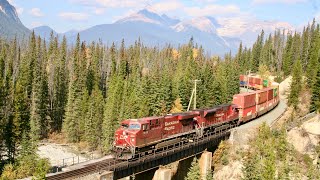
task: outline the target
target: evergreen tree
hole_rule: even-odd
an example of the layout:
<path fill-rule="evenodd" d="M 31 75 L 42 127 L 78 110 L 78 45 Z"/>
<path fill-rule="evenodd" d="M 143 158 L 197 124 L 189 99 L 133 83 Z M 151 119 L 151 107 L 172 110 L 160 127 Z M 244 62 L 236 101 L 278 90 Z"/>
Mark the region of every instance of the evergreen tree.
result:
<path fill-rule="evenodd" d="M 186 177 L 185 180 L 199 180 L 201 179 L 200 172 L 200 167 L 198 161 L 196 157 L 195 156 L 191 164 L 191 167 L 190 167 Z"/>
<path fill-rule="evenodd" d="M 319 94 L 320 90 L 320 65 L 318 65 L 317 69 L 317 73 L 316 80 L 311 90 L 312 92 L 311 100 L 310 111 L 311 112 L 315 111 L 320 112 L 320 92 Z"/>
<path fill-rule="evenodd" d="M 288 98 L 288 102 L 289 106 L 293 106 L 296 110 L 299 102 L 299 95 L 301 91 L 302 85 L 302 66 L 300 60 L 297 60 L 294 65 L 293 73 L 292 76 L 292 80 L 290 88 L 290 94 Z"/>
<path fill-rule="evenodd" d="M 306 73 L 307 81 L 307 85 L 309 88 L 313 88 L 312 87 L 315 82 L 315 80 L 317 73 L 317 69 L 314 67 L 317 67 L 319 63 L 319 59 L 320 35 L 320 29 L 319 25 L 318 25 L 316 30 L 314 30 L 311 41 L 311 45 L 308 57 L 308 63 Z"/>
<path fill-rule="evenodd" d="M 36 55 L 36 59 L 34 63 L 33 76 L 34 78 L 32 84 L 31 108 L 30 121 L 30 130 L 31 136 L 33 140 L 38 140 L 41 138 L 46 136 L 48 131 L 48 123 L 46 118 L 47 112 L 47 87 L 46 81 L 42 71 L 41 70 L 42 64 L 41 60 L 42 56 L 41 43 L 41 39 L 39 39 L 38 42 L 37 52 Z"/>
<path fill-rule="evenodd" d="M 288 34 L 285 50 L 285 51 L 283 55 L 283 62 L 282 69 L 284 73 L 285 76 L 287 76 L 291 74 L 291 70 L 292 68 L 291 66 L 293 63 L 292 64 L 293 60 L 293 47 L 292 49 L 293 38 L 291 34 Z"/>
<path fill-rule="evenodd" d="M 98 86 L 96 85 L 90 97 L 89 101 L 88 110 L 86 114 L 85 129 L 85 138 L 89 145 L 93 149 L 94 149 L 99 145 L 100 145 L 102 137 L 101 133 L 102 131 L 102 125 L 104 105 L 104 100 L 102 94 L 98 88 Z"/>

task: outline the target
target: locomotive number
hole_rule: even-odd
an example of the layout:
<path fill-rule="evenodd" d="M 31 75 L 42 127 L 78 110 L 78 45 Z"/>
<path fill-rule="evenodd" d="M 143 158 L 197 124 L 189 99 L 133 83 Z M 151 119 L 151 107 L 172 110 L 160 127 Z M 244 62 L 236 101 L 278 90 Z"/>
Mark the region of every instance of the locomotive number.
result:
<path fill-rule="evenodd" d="M 169 131 L 170 130 L 174 130 L 175 128 L 175 126 L 171 126 L 169 127 L 165 127 L 164 130 Z"/>

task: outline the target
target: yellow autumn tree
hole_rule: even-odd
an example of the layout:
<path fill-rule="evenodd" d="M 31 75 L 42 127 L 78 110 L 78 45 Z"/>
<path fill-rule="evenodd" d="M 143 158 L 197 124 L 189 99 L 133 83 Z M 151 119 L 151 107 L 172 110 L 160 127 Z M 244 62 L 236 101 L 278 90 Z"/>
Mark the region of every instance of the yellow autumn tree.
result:
<path fill-rule="evenodd" d="M 174 102 L 172 107 L 170 111 L 170 113 L 175 113 L 182 112 L 183 111 L 183 107 L 181 103 L 181 98 L 177 98 Z"/>

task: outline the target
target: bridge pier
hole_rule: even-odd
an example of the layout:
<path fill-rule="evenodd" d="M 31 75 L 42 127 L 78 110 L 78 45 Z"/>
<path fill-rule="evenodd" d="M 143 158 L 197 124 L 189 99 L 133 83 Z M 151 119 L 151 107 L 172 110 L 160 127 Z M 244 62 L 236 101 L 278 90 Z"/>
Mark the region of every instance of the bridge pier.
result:
<path fill-rule="evenodd" d="M 172 173 L 171 169 L 163 168 L 162 167 L 160 168 L 156 171 L 154 175 L 153 180 L 171 180 L 172 178 Z"/>
<path fill-rule="evenodd" d="M 99 180 L 113 180 L 114 176 L 114 172 L 112 171 L 104 171 L 104 172 L 98 175 L 97 178 Z"/>
<path fill-rule="evenodd" d="M 209 170 L 211 170 L 212 164 L 212 159 L 213 155 L 212 152 L 204 151 L 206 152 L 203 152 L 199 160 L 200 172 L 202 179 L 205 180 L 206 178 L 206 176 Z"/>

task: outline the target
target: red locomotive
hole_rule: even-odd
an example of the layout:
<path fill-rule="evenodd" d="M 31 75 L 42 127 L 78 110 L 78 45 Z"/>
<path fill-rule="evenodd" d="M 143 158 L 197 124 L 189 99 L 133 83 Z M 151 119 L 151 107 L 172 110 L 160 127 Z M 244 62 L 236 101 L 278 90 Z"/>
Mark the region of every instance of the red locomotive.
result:
<path fill-rule="evenodd" d="M 154 151 L 160 151 L 163 147 L 167 147 L 182 141 L 187 142 L 192 142 L 195 138 L 199 138 L 205 133 L 219 130 L 223 126 L 231 124 L 239 124 L 253 119 L 273 109 L 279 102 L 278 90 L 279 86 L 275 84 L 273 87 L 263 89 L 258 91 L 234 95 L 233 104 L 225 104 L 206 109 L 200 109 L 187 112 L 173 114 L 169 114 L 165 116 L 153 117 L 147 117 L 139 119 L 129 119 L 122 122 L 120 128 L 116 130 L 113 145 L 113 151 L 116 157 L 120 159 L 129 159 L 134 158 L 137 153 L 145 155 Z"/>

